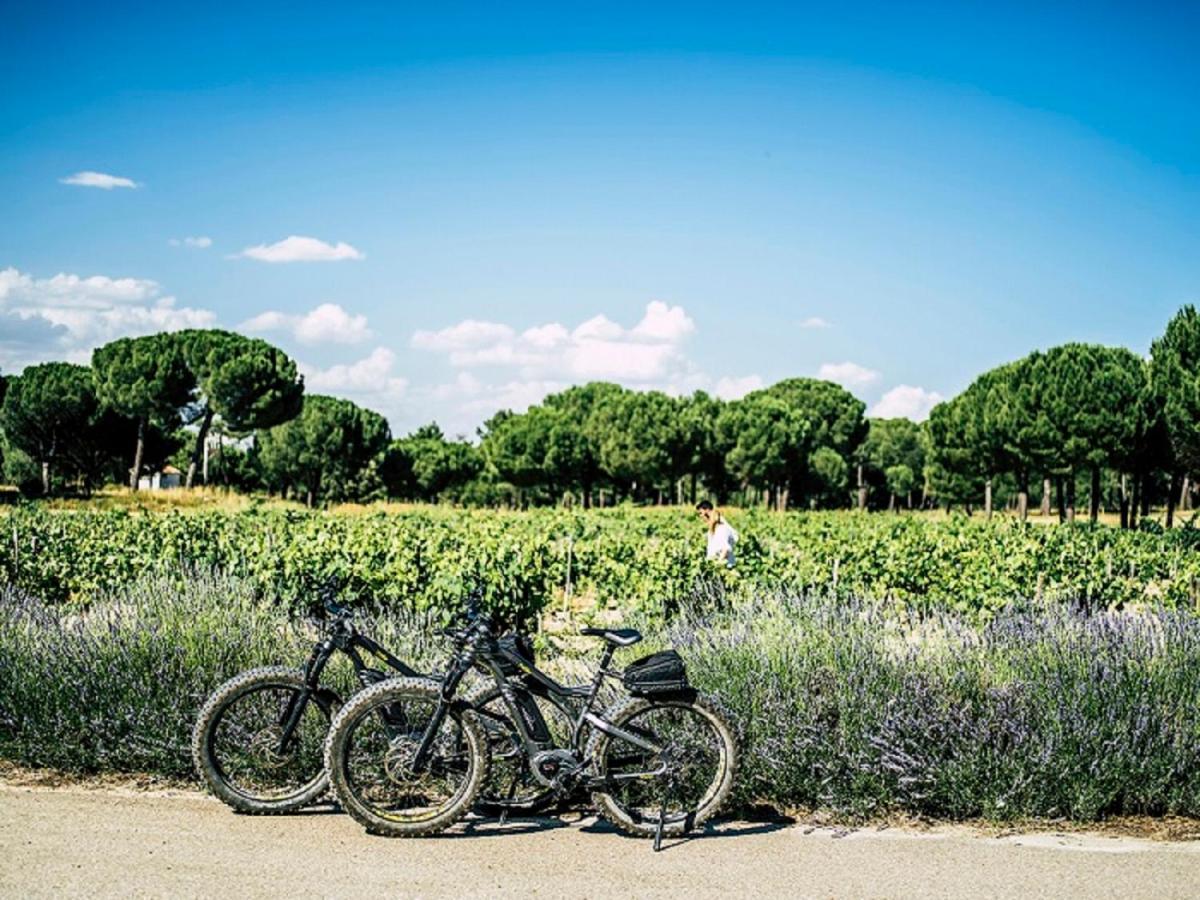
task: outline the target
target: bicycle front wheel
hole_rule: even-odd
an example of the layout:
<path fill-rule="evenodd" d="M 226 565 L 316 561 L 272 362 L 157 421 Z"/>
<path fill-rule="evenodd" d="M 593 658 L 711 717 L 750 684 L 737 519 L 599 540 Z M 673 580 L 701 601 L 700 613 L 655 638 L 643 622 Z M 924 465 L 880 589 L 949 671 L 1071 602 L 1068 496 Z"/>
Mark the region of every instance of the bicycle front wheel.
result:
<path fill-rule="evenodd" d="M 594 761 L 597 776 L 604 780 L 604 786 L 592 794 L 593 803 L 601 814 L 624 832 L 639 837 L 654 837 L 662 820 L 662 834 L 677 837 L 701 825 L 719 811 L 731 791 L 737 764 L 737 745 L 733 729 L 712 703 L 700 697 L 656 700 L 632 697 L 618 703 L 604 716 L 610 723 L 661 748 L 659 752 L 648 751 L 624 739 L 597 730 L 589 744 L 587 756 Z"/>
<path fill-rule="evenodd" d="M 465 815 L 486 779 L 489 759 L 488 742 L 474 712 L 466 707 L 449 709 L 435 732 L 425 764 L 418 768 L 413 766 L 414 755 L 434 717 L 440 702 L 439 687 L 423 679 L 399 678 L 386 680 L 359 693 L 343 707 L 332 724 L 325 750 L 325 761 L 335 793 L 347 812 L 372 833 L 398 837 L 426 835 L 442 831 Z"/>
<path fill-rule="evenodd" d="M 284 667 L 267 667 L 244 672 L 219 687 L 203 706 L 193 731 L 192 751 L 195 768 L 219 799 L 239 811 L 254 814 L 278 814 L 296 810 L 318 799 L 329 786 L 323 766 L 322 749 L 338 700 L 331 692 L 309 693 L 302 672 Z M 283 740 L 285 729 L 291 719 L 295 723 L 287 741 Z"/>

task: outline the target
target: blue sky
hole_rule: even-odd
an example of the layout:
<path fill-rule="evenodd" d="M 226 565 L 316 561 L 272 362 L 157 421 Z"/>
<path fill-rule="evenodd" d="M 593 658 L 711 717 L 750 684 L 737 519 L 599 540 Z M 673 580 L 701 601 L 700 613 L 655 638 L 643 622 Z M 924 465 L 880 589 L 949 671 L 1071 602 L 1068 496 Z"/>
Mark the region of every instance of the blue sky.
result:
<path fill-rule="evenodd" d="M 991 365 L 1068 339 L 1123 344 L 1143 353 L 1177 307 L 1200 297 L 1200 13 L 1179 5 L 1008 6 L 1003 13 L 968 4 L 802 6 L 609 3 L 503 7 L 493 4 L 247 5 L 164 12 L 160 4 L 6 8 L 0 55 L 0 362 L 3 372 L 49 358 L 86 360 L 93 346 L 115 336 L 196 324 L 238 328 L 278 342 L 302 362 L 311 389 L 347 396 L 386 414 L 399 434 L 435 417 L 452 432 L 469 432 L 496 408 L 533 402 L 549 390 L 596 377 L 676 391 L 702 388 L 729 396 L 788 376 L 822 374 L 846 384 L 878 413 L 920 415 Z"/>

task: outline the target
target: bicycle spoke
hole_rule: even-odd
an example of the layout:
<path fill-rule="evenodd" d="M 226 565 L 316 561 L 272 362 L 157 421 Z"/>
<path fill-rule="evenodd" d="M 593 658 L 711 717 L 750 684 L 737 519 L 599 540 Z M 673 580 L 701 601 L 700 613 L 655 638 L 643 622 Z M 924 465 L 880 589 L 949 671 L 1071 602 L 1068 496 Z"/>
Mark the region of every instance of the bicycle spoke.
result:
<path fill-rule="evenodd" d="M 425 765 L 418 771 L 413 771 L 413 758 L 436 707 L 436 703 L 422 699 L 406 699 L 392 703 L 388 710 L 393 713 L 403 707 L 404 730 L 387 725 L 387 720 L 368 711 L 350 726 L 345 768 L 347 780 L 358 799 L 380 817 L 399 822 L 418 822 L 435 817 L 452 803 L 466 786 L 470 764 L 460 726 L 448 715 L 436 733 Z"/>
<path fill-rule="evenodd" d="M 653 706 L 639 713 L 621 727 L 645 737 L 664 748 L 662 754 L 645 751 L 614 738 L 604 761 L 604 774 L 609 779 L 606 789 L 617 803 L 636 821 L 653 822 L 672 822 L 684 819 L 705 805 L 719 786 L 724 770 L 721 737 L 706 717 L 688 706 Z"/>
<path fill-rule="evenodd" d="M 223 712 L 214 729 L 210 744 L 212 760 L 227 784 L 235 790 L 261 799 L 277 799 L 298 793 L 322 773 L 322 747 L 328 726 L 328 718 L 315 702 L 307 702 L 285 747 L 280 748 L 284 726 L 300 695 L 299 689 L 285 686 L 265 686 L 237 697 Z"/>

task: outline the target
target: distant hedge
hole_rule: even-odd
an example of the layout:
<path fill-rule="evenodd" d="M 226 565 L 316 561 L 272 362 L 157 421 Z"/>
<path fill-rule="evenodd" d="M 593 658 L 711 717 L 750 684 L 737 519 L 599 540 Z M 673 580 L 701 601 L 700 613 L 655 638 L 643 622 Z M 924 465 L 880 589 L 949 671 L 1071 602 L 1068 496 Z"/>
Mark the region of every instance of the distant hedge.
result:
<path fill-rule="evenodd" d="M 845 597 L 876 597 L 926 611 L 947 608 L 984 616 L 1015 598 L 1067 596 L 1097 608 L 1148 602 L 1193 607 L 1200 595 L 1200 529 L 1186 527 L 1158 533 L 1088 525 L 1023 525 L 1008 519 L 870 515 L 847 512 L 793 513 L 746 512 L 730 516 L 739 533 L 736 569 L 730 572 L 704 561 L 701 525 L 686 510 L 620 508 L 612 510 L 510 512 L 429 507 L 364 514 L 338 514 L 277 509 L 149 513 L 108 510 L 53 511 L 32 505 L 0 514 L 0 580 L 52 601 L 85 601 L 151 573 L 182 585 L 193 569 L 222 571 L 247 580 L 259 594 L 303 607 L 314 600 L 314 585 L 335 576 L 349 597 L 363 596 L 408 610 L 453 609 L 461 602 L 465 584 L 481 581 L 495 610 L 524 621 L 570 594 L 585 601 L 651 614 L 674 608 L 699 586 L 717 585 L 735 597 L 753 586 L 785 587 Z"/>

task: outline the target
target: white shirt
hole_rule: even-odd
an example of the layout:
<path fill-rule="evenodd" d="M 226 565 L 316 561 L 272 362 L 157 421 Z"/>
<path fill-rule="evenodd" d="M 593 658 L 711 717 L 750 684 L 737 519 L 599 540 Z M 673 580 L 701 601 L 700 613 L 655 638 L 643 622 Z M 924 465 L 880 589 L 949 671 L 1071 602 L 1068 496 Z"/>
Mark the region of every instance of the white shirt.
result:
<path fill-rule="evenodd" d="M 731 568 L 734 564 L 734 545 L 737 539 L 737 533 L 727 522 L 721 521 L 709 533 L 707 539 L 707 551 L 706 555 L 708 559 L 724 559 L 725 564 Z"/>

